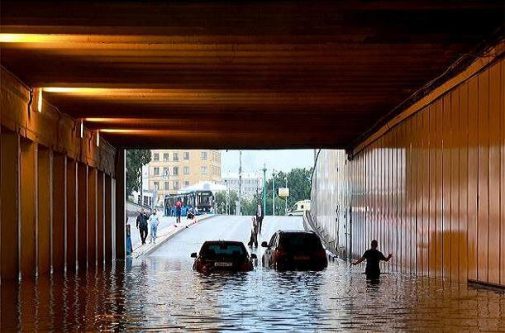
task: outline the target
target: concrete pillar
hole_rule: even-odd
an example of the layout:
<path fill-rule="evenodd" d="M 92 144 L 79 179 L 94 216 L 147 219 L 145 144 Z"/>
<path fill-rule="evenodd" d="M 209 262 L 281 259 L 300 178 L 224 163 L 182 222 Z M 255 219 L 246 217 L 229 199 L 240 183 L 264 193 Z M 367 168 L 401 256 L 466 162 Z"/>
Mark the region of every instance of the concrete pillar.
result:
<path fill-rule="evenodd" d="M 87 216 L 87 243 L 88 265 L 92 266 L 96 266 L 97 235 L 97 222 L 96 224 L 97 216 L 97 169 L 88 166 L 88 192 L 87 209 L 88 207 Z"/>
<path fill-rule="evenodd" d="M 77 240 L 76 236 L 77 232 L 77 164 L 75 160 L 69 159 L 67 161 L 67 166 L 66 199 L 66 228 L 65 261 L 67 270 L 74 271 L 76 267 Z"/>
<path fill-rule="evenodd" d="M 65 234 L 66 212 L 66 197 L 67 190 L 66 186 L 67 164 L 67 160 L 66 155 L 55 153 L 53 154 L 52 175 L 52 210 L 53 214 L 52 225 L 52 268 L 54 272 L 63 271 L 65 264 Z"/>
<path fill-rule="evenodd" d="M 34 276 L 37 269 L 36 264 L 36 232 L 37 210 L 37 162 L 37 144 L 31 141 L 22 139 L 20 146 L 20 214 L 21 221 L 20 226 L 20 272 L 22 278 L 29 278 Z"/>
<path fill-rule="evenodd" d="M 88 166 L 84 164 L 78 163 L 78 178 L 77 185 L 78 188 L 77 195 L 77 255 L 78 265 L 79 269 L 85 269 L 87 265 L 87 253 L 88 249 L 87 238 L 87 206 L 88 199 L 87 195 L 88 189 Z"/>
<path fill-rule="evenodd" d="M 112 263 L 112 186 L 111 177 L 108 175 L 104 175 L 104 237 L 104 243 L 105 263 Z"/>
<path fill-rule="evenodd" d="M 97 256 L 97 263 L 99 266 L 103 266 L 104 256 L 104 219 L 105 215 L 104 208 L 105 201 L 104 200 L 104 186 L 105 184 L 104 173 L 100 171 L 97 171 L 97 219 L 96 223 L 97 227 L 97 252 L 96 250 Z"/>
<path fill-rule="evenodd" d="M 0 260 L 1 268 L 1 280 L 17 279 L 19 270 L 18 236 L 20 219 L 19 221 L 18 199 L 19 187 L 19 137 L 16 133 L 7 131 L 2 128 L 0 144 L 1 157 L 0 162 L 1 167 L 0 174 L 1 178 L 0 195 L 1 208 L 0 211 L 0 250 L 1 256 Z"/>
<path fill-rule="evenodd" d="M 38 148 L 38 168 L 37 172 L 38 184 L 38 208 L 37 231 L 37 259 L 38 275 L 50 273 L 51 255 L 52 201 L 52 154 L 50 150 L 39 145 Z"/>
<path fill-rule="evenodd" d="M 125 201 L 126 197 L 125 192 L 125 172 L 126 168 L 125 161 L 125 149 L 118 149 L 117 153 L 115 171 L 116 178 L 115 179 L 115 194 L 116 219 L 115 223 L 116 253 L 116 258 L 121 259 L 125 259 L 125 223 L 126 219 L 125 208 Z"/>

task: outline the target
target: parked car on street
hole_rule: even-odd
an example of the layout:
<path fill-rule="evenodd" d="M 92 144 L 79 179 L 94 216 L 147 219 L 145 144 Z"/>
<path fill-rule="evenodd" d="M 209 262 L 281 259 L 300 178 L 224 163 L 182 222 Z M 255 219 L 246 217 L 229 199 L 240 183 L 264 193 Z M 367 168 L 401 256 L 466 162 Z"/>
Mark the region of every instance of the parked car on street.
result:
<path fill-rule="evenodd" d="M 244 272 L 253 270 L 253 264 L 252 260 L 257 258 L 255 254 L 250 255 L 242 242 L 232 241 L 206 241 L 202 246 L 199 253 L 192 253 L 191 257 L 195 258 L 193 269 L 202 273 L 210 273 L 216 271 L 237 271 Z"/>
<path fill-rule="evenodd" d="M 284 231 L 278 230 L 272 237 L 269 242 L 262 242 L 261 246 L 266 248 L 265 252 L 262 258 L 262 263 L 264 267 L 270 267 L 279 270 L 322 270 L 327 267 L 328 262 L 326 252 L 323 247 L 319 238 L 315 233 L 302 231 Z"/>

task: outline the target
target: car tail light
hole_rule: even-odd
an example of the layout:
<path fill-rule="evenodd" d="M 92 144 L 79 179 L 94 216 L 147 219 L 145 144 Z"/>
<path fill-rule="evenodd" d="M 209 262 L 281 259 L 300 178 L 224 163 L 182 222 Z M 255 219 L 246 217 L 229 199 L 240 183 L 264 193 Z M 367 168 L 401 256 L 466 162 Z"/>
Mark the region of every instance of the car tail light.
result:
<path fill-rule="evenodd" d="M 250 262 L 246 261 L 247 262 L 242 263 L 240 267 L 241 270 L 246 271 L 252 269 L 252 266 Z"/>
<path fill-rule="evenodd" d="M 316 251 L 315 253 L 315 257 L 320 258 L 326 258 L 326 252 L 323 250 L 319 250 L 321 251 Z"/>
<path fill-rule="evenodd" d="M 278 260 L 286 256 L 287 255 L 287 251 L 286 253 L 282 248 L 277 248 L 273 253 L 273 257 L 277 260 Z"/>

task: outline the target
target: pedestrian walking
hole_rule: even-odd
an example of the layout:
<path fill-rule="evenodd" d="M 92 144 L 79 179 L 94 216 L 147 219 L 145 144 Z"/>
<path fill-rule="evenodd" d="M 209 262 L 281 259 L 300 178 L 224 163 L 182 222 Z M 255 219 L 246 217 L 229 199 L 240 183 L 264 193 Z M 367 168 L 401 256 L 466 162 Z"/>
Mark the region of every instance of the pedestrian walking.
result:
<path fill-rule="evenodd" d="M 136 226 L 140 233 L 140 234 L 142 245 L 144 245 L 148 235 L 148 218 L 145 210 L 139 210 L 139 214 L 136 219 Z"/>
<path fill-rule="evenodd" d="M 356 265 L 366 260 L 367 262 L 365 271 L 367 280 L 378 280 L 380 276 L 380 272 L 379 261 L 388 261 L 392 258 L 392 254 L 390 253 L 387 258 L 383 254 L 383 253 L 377 250 L 378 246 L 377 240 L 372 240 L 371 244 L 371 248 L 366 251 L 361 258 L 351 264 Z"/>
<path fill-rule="evenodd" d="M 150 243 L 156 243 L 157 233 L 157 229 L 160 222 L 157 213 L 156 209 L 154 209 L 153 212 L 149 218 L 150 230 L 151 237 L 150 239 Z"/>
<path fill-rule="evenodd" d="M 256 216 L 256 220 L 258 224 L 258 233 L 262 234 L 261 233 L 262 227 L 262 223 L 264 216 L 262 207 L 259 203 L 257 206 Z"/>
<path fill-rule="evenodd" d="M 250 247 L 252 247 L 254 243 L 254 248 L 255 247 L 258 247 L 258 241 L 257 237 L 258 233 L 258 223 L 255 217 L 252 217 L 252 221 L 250 239 L 248 245 Z"/>
<path fill-rule="evenodd" d="M 179 200 L 178 199 L 175 205 L 176 211 L 176 223 L 180 223 L 181 221 L 182 206 L 182 202 Z"/>

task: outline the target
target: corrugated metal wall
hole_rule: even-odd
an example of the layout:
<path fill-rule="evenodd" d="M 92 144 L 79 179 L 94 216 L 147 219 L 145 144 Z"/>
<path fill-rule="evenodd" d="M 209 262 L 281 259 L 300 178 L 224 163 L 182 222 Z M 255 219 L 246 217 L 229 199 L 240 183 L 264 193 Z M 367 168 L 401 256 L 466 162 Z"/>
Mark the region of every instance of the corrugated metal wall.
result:
<path fill-rule="evenodd" d="M 347 165 L 349 169 L 349 186 L 352 192 L 352 254 L 357 257 L 367 249 L 371 239 L 378 239 L 381 251 L 394 253 L 394 261 L 386 267 L 400 271 L 464 281 L 469 279 L 496 284 L 505 285 L 505 61 L 501 59 L 452 89 L 419 111 L 398 124 L 357 154 Z M 319 159 L 317 163 L 323 165 L 329 162 Z"/>

